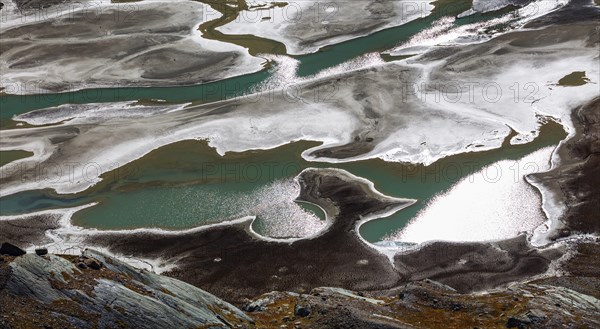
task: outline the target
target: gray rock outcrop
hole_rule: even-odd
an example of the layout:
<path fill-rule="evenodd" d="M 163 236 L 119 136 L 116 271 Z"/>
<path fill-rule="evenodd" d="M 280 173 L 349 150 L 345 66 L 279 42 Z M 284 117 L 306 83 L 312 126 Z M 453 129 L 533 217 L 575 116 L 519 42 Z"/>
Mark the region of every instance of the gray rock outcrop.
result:
<path fill-rule="evenodd" d="M 28 325 L 88 328 L 112 328 L 120 326 L 136 328 L 221 328 L 240 327 L 253 321 L 235 307 L 204 291 L 181 281 L 134 268 L 118 260 L 87 249 L 81 256 L 59 256 L 51 254 L 44 255 L 28 254 L 8 259 L 0 265 L 5 281 L 0 292 L 0 317 L 15 327 L 20 325 L 19 319 L 28 318 Z M 33 318 L 23 312 L 34 312 L 40 315 Z M 85 269 L 79 268 L 77 263 L 83 263 L 87 265 Z M 18 305 L 29 305 L 24 309 Z"/>

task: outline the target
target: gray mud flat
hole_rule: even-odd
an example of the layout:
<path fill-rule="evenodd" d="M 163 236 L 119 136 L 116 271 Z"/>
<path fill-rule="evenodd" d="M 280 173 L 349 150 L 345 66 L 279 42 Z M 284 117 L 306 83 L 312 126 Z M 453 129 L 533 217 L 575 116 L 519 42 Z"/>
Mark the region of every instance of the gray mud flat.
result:
<path fill-rule="evenodd" d="M 31 216 L 10 220 L 4 220 L 0 221 L 0 242 L 7 242 L 25 247 L 36 245 L 43 245 L 52 242 L 52 240 L 46 236 L 46 231 L 57 229 L 61 226 L 59 216 L 49 215 L 43 215 L 39 216 Z"/>

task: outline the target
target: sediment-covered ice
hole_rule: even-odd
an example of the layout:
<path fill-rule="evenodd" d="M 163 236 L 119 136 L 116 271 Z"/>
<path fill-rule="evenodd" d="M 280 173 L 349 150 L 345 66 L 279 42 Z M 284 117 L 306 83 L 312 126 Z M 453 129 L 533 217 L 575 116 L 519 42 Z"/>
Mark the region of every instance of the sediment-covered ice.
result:
<path fill-rule="evenodd" d="M 91 16 L 106 6 L 112 5 L 110 0 L 36 0 L 30 1 L 16 0 L 2 0 L 3 6 L 0 12 L 0 30 L 7 29 L 16 26 L 29 24 L 47 20 L 51 20 L 64 15 L 74 12 L 84 10 Z M 121 4 L 121 6 L 129 8 L 134 8 L 126 4 Z"/>
<path fill-rule="evenodd" d="M 432 24 L 432 26 L 412 36 L 409 40 L 386 52 L 393 56 L 409 55 L 422 53 L 434 46 L 445 45 L 457 45 L 463 43 L 476 43 L 488 40 L 494 36 L 521 27 L 531 20 L 538 18 L 565 5 L 569 0 L 551 0 L 526 1 L 501 0 L 496 3 L 492 2 L 478 3 L 474 3 L 473 8 L 478 8 L 472 12 L 486 12 L 485 7 L 489 5 L 494 10 L 505 6 L 511 3 L 521 3 L 525 6 L 514 11 L 495 18 L 467 24 L 455 25 L 457 18 L 449 16 L 442 17 Z"/>
<path fill-rule="evenodd" d="M 71 6 L 64 12 L 17 24 L 13 19 L 11 24 L 0 29 L 0 39 L 2 43 L 2 51 L 0 55 L 1 85 L 8 94 L 28 94 L 63 91 L 97 87 L 155 86 L 193 84 L 216 80 L 260 70 L 265 60 L 250 56 L 244 48 L 232 44 L 201 38 L 197 28 L 202 21 L 209 18 L 204 14 L 205 5 L 194 1 L 146 1 L 124 4 L 100 3 L 96 6 Z"/>
<path fill-rule="evenodd" d="M 280 7 L 268 5 L 277 2 L 277 1 L 248 2 L 249 9 L 241 12 L 235 20 L 217 29 L 221 32 L 232 35 L 249 34 L 281 42 L 285 45 L 289 54 L 304 54 L 314 52 L 324 46 L 329 45 L 362 36 L 387 28 L 404 24 L 412 20 L 429 15 L 433 7 L 429 1 L 418 1 L 407 0 L 391 1 L 387 0 L 345 1 L 329 1 L 325 2 L 310 0 L 288 2 L 286 6 Z"/>
<path fill-rule="evenodd" d="M 425 61 L 431 62 L 423 68 L 427 79 L 422 90 L 426 96 L 443 93 L 448 97 L 439 97 L 439 105 L 445 108 L 455 108 L 457 112 L 465 113 L 477 110 L 479 114 L 499 118 L 503 118 L 504 122 L 519 133 L 511 142 L 516 143 L 523 143 L 537 136 L 536 118 L 531 114 L 540 114 L 555 117 L 570 128 L 572 110 L 598 94 L 597 80 L 600 75 L 597 63 L 599 55 L 590 50 L 598 41 L 598 35 L 593 33 L 589 25 L 574 25 L 570 27 L 549 27 L 544 31 L 528 30 L 500 36 L 480 45 L 471 45 L 458 48 L 448 47 L 430 51 L 412 63 L 419 65 Z M 575 71 L 583 71 L 591 79 L 589 83 L 576 87 L 558 85 L 558 80 Z M 478 54 L 469 60 L 464 59 L 468 56 L 472 56 L 474 52 Z M 455 94 L 460 86 L 464 89 Z"/>
<path fill-rule="evenodd" d="M 66 104 L 29 112 L 15 116 L 15 120 L 21 121 L 33 125 L 45 125 L 58 123 L 69 120 L 77 120 L 88 123 L 92 123 L 95 121 L 104 121 L 108 118 L 114 117 L 121 118 L 129 118 L 133 119 L 180 110 L 184 108 L 185 104 L 179 105 L 137 105 L 136 102 L 117 102 L 108 104 L 100 103 L 77 104 L 79 105 Z"/>
<path fill-rule="evenodd" d="M 473 0 L 472 9 L 477 12 L 484 13 L 500 9 L 509 5 L 523 6 L 534 1 L 535 0 Z M 547 3 L 553 0 L 545 0 Z"/>
<path fill-rule="evenodd" d="M 76 169 L 74 175 L 63 175 L 58 167 L 49 168 L 45 174 L 51 178 L 8 182 L 15 178 L 8 167 L 4 169 L 2 195 L 35 188 L 51 187 L 62 193 L 80 191 L 95 183 L 99 174 L 114 169 L 142 156 L 158 147 L 185 139 L 205 139 L 221 153 L 262 148 L 271 148 L 300 139 L 323 141 L 326 147 L 354 142 L 358 138 L 364 140 L 374 139 L 367 144 L 378 147 L 372 151 L 352 151 L 344 160 L 383 156 L 395 161 L 429 162 L 447 153 L 464 151 L 465 146 L 473 141 L 473 134 L 483 143 L 487 140 L 491 146 L 501 143 L 503 136 L 497 131 L 507 130 L 504 125 L 438 109 L 433 111 L 413 98 L 402 103 L 401 89 L 391 88 L 400 72 L 408 69 L 398 65 L 388 65 L 341 76 L 340 81 L 327 79 L 298 85 L 298 91 L 277 91 L 275 95 L 261 95 L 136 118 L 129 118 L 126 110 L 122 116 L 110 114 L 102 121 L 81 111 L 77 117 L 57 126 L 1 131 L 0 147 L 39 140 L 47 145 L 45 152 L 39 156 L 44 158 L 47 164 L 76 163 L 89 166 Z M 425 118 L 432 118 L 425 121 L 445 126 L 441 134 L 427 136 L 418 130 L 427 128 L 427 123 L 417 124 Z M 56 117 L 73 116 L 73 107 L 58 107 L 48 114 L 48 122 L 56 122 Z M 317 157 L 334 162 L 339 160 L 333 155 Z M 324 147 L 306 151 L 306 157 L 317 159 L 311 153 Z M 34 169 L 25 164 L 18 169 L 28 172 Z M 43 123 L 42 116 L 36 116 L 37 123 Z M 447 139 L 447 132 L 452 132 L 452 140 Z M 88 109 L 96 113 L 102 113 L 95 109 Z M 258 102 L 254 97 L 263 97 Z M 429 141 L 427 147 L 421 144 Z M 35 166 L 32 159 L 30 165 Z"/>
<path fill-rule="evenodd" d="M 386 160 L 429 164 L 448 155 L 499 147 L 512 128 L 519 133 L 511 142 L 523 144 L 538 134 L 539 114 L 552 116 L 569 126 L 571 109 L 597 95 L 599 70 L 597 64 L 598 56 L 593 24 L 573 24 L 505 34 L 482 44 L 437 48 L 410 60 L 383 64 L 368 62 L 370 66 L 313 78 L 272 90 L 215 103 L 189 107 L 176 111 L 160 110 L 152 115 L 132 118 L 128 111 L 121 112 L 116 105 L 99 105 L 114 108 L 106 111 L 76 105 L 59 107 L 48 113 L 41 112 L 28 114 L 37 124 L 56 122 L 57 118 L 76 117 L 60 125 L 0 131 L 0 149 L 18 147 L 34 141 L 46 147 L 32 158 L 20 160 L 19 167 L 4 166 L 1 173 L 1 196 L 32 189 L 52 188 L 61 193 L 70 193 L 84 190 L 98 181 L 98 175 L 126 164 L 161 146 L 185 139 L 205 139 L 221 154 L 231 151 L 272 148 L 297 140 L 322 141 L 323 145 L 305 151 L 303 155 L 306 159 L 333 162 L 351 161 L 367 158 L 382 158 Z M 558 86 L 557 81 L 574 71 L 584 71 L 590 82 L 578 87 Z M 79 165 L 64 174 L 70 162 Z M 39 165 L 46 169 L 41 180 Z"/>

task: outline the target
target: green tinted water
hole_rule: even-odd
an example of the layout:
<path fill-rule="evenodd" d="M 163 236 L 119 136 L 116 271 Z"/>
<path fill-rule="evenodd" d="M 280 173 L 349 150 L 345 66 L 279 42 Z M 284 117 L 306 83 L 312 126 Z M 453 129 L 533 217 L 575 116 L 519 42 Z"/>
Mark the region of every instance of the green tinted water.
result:
<path fill-rule="evenodd" d="M 163 147 L 121 168 L 103 175 L 104 181 L 84 192 L 70 197 L 53 195 L 50 191 L 30 191 L 0 198 L 0 213 L 4 215 L 98 202 L 99 205 L 77 213 L 73 218 L 75 224 L 103 229 L 125 229 L 141 227 L 155 227 L 178 229 L 235 218 L 249 206 L 274 195 L 262 192 L 274 181 L 293 178 L 302 170 L 309 167 L 326 168 L 332 164 L 306 161 L 301 157 L 301 152 L 317 144 L 313 142 L 297 142 L 269 150 L 227 154 L 222 158 L 203 141 L 185 141 Z M 461 179 L 490 164 L 505 159 L 516 160 L 541 148 L 556 144 L 567 136 L 560 125 L 550 122 L 543 126 L 539 137 L 533 142 L 522 145 L 506 145 L 496 150 L 450 156 L 427 167 L 384 162 L 380 160 L 368 160 L 334 165 L 371 181 L 379 191 L 392 196 L 419 199 L 418 203 L 385 219 L 368 222 L 361 227 L 361 234 L 369 241 L 376 241 L 404 226 L 435 194 L 445 191 Z M 308 210 L 319 214 L 320 210 L 310 205 L 302 205 Z M 276 189 L 269 193 L 278 193 Z"/>

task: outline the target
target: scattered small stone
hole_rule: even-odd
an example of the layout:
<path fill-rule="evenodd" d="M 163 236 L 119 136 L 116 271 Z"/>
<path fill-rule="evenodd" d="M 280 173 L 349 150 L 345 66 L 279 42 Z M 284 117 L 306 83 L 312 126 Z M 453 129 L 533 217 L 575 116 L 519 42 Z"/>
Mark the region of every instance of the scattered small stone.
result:
<path fill-rule="evenodd" d="M 219 257 L 215 258 L 212 260 L 215 262 L 220 262 L 223 260 Z"/>
<path fill-rule="evenodd" d="M 0 254 L 2 254 L 12 256 L 21 256 L 23 255 L 27 253 L 22 249 L 10 243 L 6 242 L 0 246 Z"/>
<path fill-rule="evenodd" d="M 302 306 L 298 304 L 296 304 L 294 308 L 294 315 L 302 317 L 307 317 L 311 312 L 311 308 L 308 304 L 307 306 Z"/>
<path fill-rule="evenodd" d="M 362 259 L 360 260 L 359 260 L 356 262 L 358 266 L 359 265 L 364 266 L 369 264 L 369 261 L 366 259 Z"/>
<path fill-rule="evenodd" d="M 37 248 L 36 250 L 35 248 L 35 252 L 38 256 L 42 256 L 48 254 L 48 252 L 47 248 Z"/>

